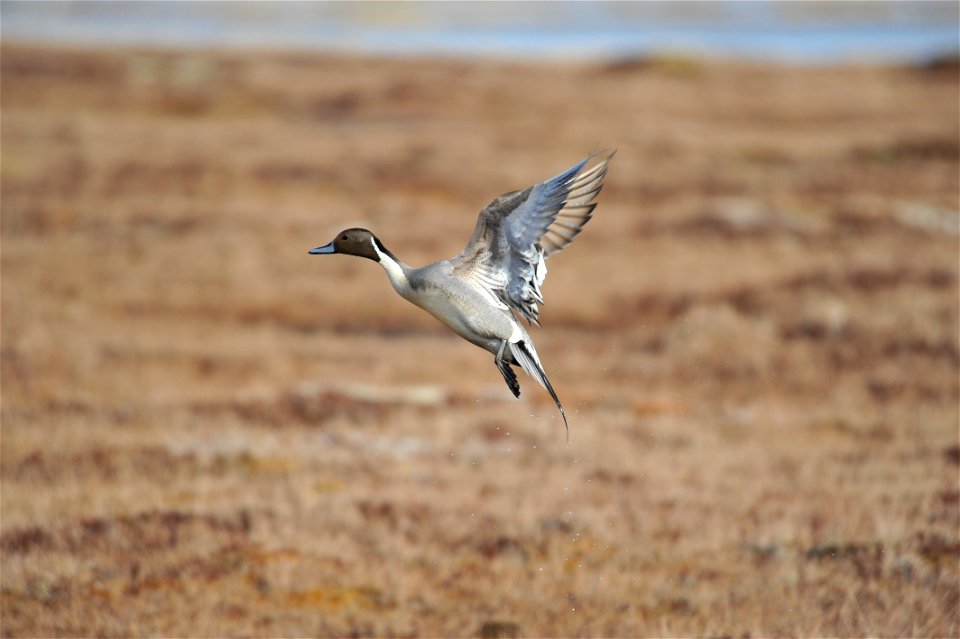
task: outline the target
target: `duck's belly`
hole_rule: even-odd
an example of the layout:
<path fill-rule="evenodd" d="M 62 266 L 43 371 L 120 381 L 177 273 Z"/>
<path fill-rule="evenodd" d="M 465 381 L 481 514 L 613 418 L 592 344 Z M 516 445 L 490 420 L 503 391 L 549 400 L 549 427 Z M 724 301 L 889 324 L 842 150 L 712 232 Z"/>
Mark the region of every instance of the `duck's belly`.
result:
<path fill-rule="evenodd" d="M 448 292 L 443 294 L 433 293 L 426 293 L 410 301 L 424 309 L 465 339 L 482 348 L 496 354 L 503 340 L 509 340 L 514 337 L 519 327 L 517 321 L 509 312 L 490 305 L 489 301 L 481 295 L 460 294 L 454 295 Z"/>

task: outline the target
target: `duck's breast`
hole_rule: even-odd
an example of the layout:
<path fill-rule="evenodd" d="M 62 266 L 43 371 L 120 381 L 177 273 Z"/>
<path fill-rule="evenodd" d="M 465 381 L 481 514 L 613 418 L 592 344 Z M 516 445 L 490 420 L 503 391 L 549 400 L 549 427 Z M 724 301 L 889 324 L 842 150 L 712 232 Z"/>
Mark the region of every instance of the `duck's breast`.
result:
<path fill-rule="evenodd" d="M 413 271 L 410 278 L 411 287 L 407 299 L 430 313 L 462 337 L 475 344 L 496 353 L 501 340 L 510 338 L 514 331 L 515 318 L 492 292 L 482 291 L 473 284 L 458 277 L 442 262 Z"/>

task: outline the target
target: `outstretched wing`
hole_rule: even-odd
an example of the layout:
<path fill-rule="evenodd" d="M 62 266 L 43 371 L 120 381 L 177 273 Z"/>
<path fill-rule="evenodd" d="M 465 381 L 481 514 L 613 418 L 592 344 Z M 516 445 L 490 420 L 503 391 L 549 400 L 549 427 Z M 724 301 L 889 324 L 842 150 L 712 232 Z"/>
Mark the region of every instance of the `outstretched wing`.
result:
<path fill-rule="evenodd" d="M 586 168 L 600 154 L 595 154 L 553 178 L 522 190 L 504 194 L 495 199 L 480 212 L 475 229 L 465 249 L 451 261 L 456 269 L 480 286 L 492 291 L 506 304 L 515 309 L 528 321 L 539 324 L 539 304 L 543 302 L 540 287 L 546 275 L 545 258 L 567 246 L 589 220 L 596 205 L 595 200 L 602 187 L 608 163 L 615 152 L 606 152 L 598 162 Z"/>

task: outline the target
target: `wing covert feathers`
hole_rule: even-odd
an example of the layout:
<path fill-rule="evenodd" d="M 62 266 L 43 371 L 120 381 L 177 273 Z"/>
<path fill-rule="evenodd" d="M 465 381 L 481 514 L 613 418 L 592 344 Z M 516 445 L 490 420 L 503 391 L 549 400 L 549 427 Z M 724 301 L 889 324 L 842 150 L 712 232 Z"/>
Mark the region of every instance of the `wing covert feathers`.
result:
<path fill-rule="evenodd" d="M 539 324 L 539 304 L 544 303 L 541 287 L 546 275 L 544 260 L 567 246 L 581 231 L 592 216 L 613 152 L 607 152 L 595 165 L 585 168 L 598 154 L 594 154 L 566 171 L 542 183 L 498 196 L 480 212 L 475 229 L 465 249 L 453 261 L 454 267 L 475 281 L 481 280 L 491 286 L 492 292 L 529 322 Z"/>

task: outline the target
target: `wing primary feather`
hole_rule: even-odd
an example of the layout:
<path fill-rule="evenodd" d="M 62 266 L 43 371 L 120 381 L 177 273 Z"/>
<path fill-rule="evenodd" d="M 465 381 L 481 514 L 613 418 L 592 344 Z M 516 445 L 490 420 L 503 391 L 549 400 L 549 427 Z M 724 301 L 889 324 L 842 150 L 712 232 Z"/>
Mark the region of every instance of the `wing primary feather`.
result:
<path fill-rule="evenodd" d="M 472 279 L 529 322 L 538 324 L 539 304 L 543 302 L 541 287 L 545 273 L 540 267 L 545 259 L 564 248 L 579 234 L 590 219 L 596 206 L 595 200 L 602 188 L 609 161 L 615 152 L 608 152 L 594 164 L 589 164 L 604 152 L 591 155 L 577 164 L 552 178 L 528 188 L 504 194 L 496 198 L 481 211 L 471 239 L 458 257 L 452 260 L 454 268 L 469 275 Z"/>

